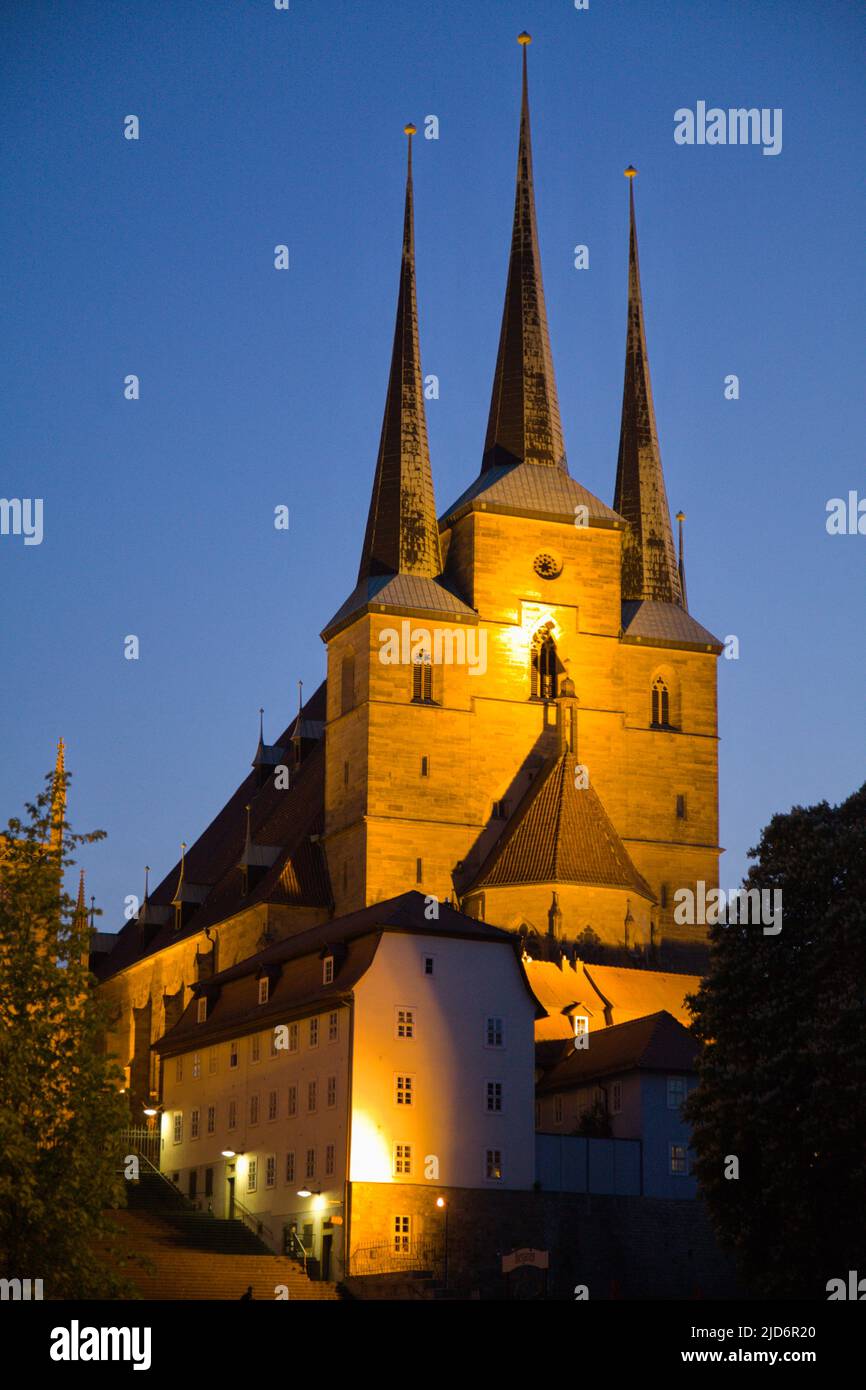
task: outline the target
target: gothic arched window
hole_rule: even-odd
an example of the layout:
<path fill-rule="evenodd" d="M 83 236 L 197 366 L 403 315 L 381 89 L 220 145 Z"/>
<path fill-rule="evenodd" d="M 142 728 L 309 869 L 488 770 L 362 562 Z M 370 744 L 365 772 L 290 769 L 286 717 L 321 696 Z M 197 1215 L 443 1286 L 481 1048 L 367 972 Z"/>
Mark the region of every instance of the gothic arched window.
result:
<path fill-rule="evenodd" d="M 421 651 L 416 658 L 413 667 L 413 701 L 428 703 L 432 702 L 432 669 L 429 652 Z"/>
<path fill-rule="evenodd" d="M 652 702 L 651 721 L 653 727 L 668 727 L 670 723 L 670 699 L 668 687 L 662 677 L 658 676 L 652 685 L 651 698 Z"/>
<path fill-rule="evenodd" d="M 557 695 L 557 669 L 558 663 L 556 645 L 549 627 L 538 632 L 533 642 L 532 652 L 531 693 L 534 698 L 553 700 Z"/>

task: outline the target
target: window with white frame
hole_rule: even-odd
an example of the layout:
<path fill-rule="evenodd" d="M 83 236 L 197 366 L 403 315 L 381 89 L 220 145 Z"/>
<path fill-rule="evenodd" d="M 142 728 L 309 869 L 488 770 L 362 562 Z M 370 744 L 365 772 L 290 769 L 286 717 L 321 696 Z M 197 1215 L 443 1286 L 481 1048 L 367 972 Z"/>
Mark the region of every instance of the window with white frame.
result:
<path fill-rule="evenodd" d="M 407 1107 L 413 1105 L 414 1095 L 414 1076 L 403 1074 L 397 1074 L 395 1078 L 395 1101 L 397 1105 Z"/>
<path fill-rule="evenodd" d="M 268 1121 L 275 1121 L 278 1117 L 278 1093 L 276 1089 L 268 1091 Z"/>
<path fill-rule="evenodd" d="M 501 1181 L 502 1177 L 502 1156 L 501 1149 L 486 1149 L 485 1162 L 485 1176 L 488 1181 Z"/>
<path fill-rule="evenodd" d="M 197 1108 L 192 1108 L 190 1116 L 190 1139 L 198 1139 L 200 1135 L 200 1110 Z"/>
<path fill-rule="evenodd" d="M 231 1098 L 228 1103 L 228 1110 L 227 1127 L 231 1132 L 237 1127 L 237 1099 Z"/>
<path fill-rule="evenodd" d="M 499 1113 L 502 1111 L 503 1087 L 501 1081 L 486 1081 L 486 1111 L 493 1113 Z"/>
<path fill-rule="evenodd" d="M 256 1125 L 259 1119 L 259 1095 L 256 1092 L 249 1097 L 249 1124 Z"/>
<path fill-rule="evenodd" d="M 207 1001 L 206 996 L 200 996 L 196 1002 L 196 1023 L 204 1023 L 207 1019 Z"/>
<path fill-rule="evenodd" d="M 414 1039 L 416 1027 L 415 1009 L 411 1007 L 401 1006 L 396 1009 L 395 1034 L 398 1039 Z"/>
<path fill-rule="evenodd" d="M 288 1035 L 288 1050 L 290 1053 L 299 1051 L 299 1024 L 296 1022 L 289 1024 Z"/>
<path fill-rule="evenodd" d="M 667 1076 L 667 1108 L 673 1110 L 679 1110 L 687 1097 L 687 1079 L 683 1076 Z"/>
<path fill-rule="evenodd" d="M 266 975 L 258 980 L 258 1003 L 262 1004 L 268 1001 L 269 995 L 269 978 Z"/>
<path fill-rule="evenodd" d="M 308 1083 L 307 1108 L 309 1113 L 314 1113 L 317 1108 L 317 1080 L 310 1080 Z"/>
<path fill-rule="evenodd" d="M 611 1114 L 619 1114 L 622 1110 L 622 1082 L 616 1081 L 611 1084 Z"/>
<path fill-rule="evenodd" d="M 230 1046 L 229 1063 L 230 1069 L 234 1069 L 238 1067 L 238 1051 L 239 1045 L 237 1041 L 231 1041 Z"/>
<path fill-rule="evenodd" d="M 335 1171 L 335 1146 L 332 1142 L 326 1145 L 325 1160 L 325 1176 L 333 1176 Z"/>
<path fill-rule="evenodd" d="M 247 1193 L 254 1193 L 257 1189 L 257 1183 L 258 1163 L 256 1158 L 250 1158 L 248 1161 L 247 1176 Z"/>
<path fill-rule="evenodd" d="M 295 1180 L 295 1155 L 294 1151 L 289 1151 L 286 1155 L 285 1180 L 288 1183 L 293 1183 Z"/>
<path fill-rule="evenodd" d="M 266 1175 L 265 1184 L 266 1188 L 274 1188 L 276 1180 L 276 1155 L 268 1155 L 266 1158 Z"/>
<path fill-rule="evenodd" d="M 295 1117 L 297 1114 L 297 1098 L 298 1092 L 296 1083 L 288 1087 L 288 1106 L 287 1113 L 289 1117 Z"/>
<path fill-rule="evenodd" d="M 249 1051 L 250 1063 L 255 1064 L 261 1060 L 261 1042 L 260 1035 L 255 1034 L 251 1036 L 249 1044 Z"/>
<path fill-rule="evenodd" d="M 183 1082 L 183 1056 L 178 1056 L 176 1059 L 175 1078 L 176 1082 Z"/>
<path fill-rule="evenodd" d="M 218 1052 L 217 1048 L 210 1048 L 208 1056 L 208 1068 L 209 1074 L 216 1074 L 218 1067 Z"/>
<path fill-rule="evenodd" d="M 310 1048 L 314 1048 L 318 1046 L 319 1036 L 319 1020 L 317 1016 L 309 1020 L 308 1044 Z"/>
<path fill-rule="evenodd" d="M 329 1042 L 334 1042 L 338 1040 L 339 1034 L 339 1016 L 338 1011 L 333 1011 L 329 1014 L 328 1029 L 328 1038 Z"/>
<path fill-rule="evenodd" d="M 183 1133 L 183 1113 L 179 1111 L 174 1113 L 173 1120 L 173 1141 L 176 1145 L 182 1143 Z"/>
<path fill-rule="evenodd" d="M 305 1175 L 307 1179 L 311 1179 L 315 1177 L 316 1167 L 316 1152 L 315 1148 L 308 1148 L 306 1152 L 306 1160 Z"/>
<path fill-rule="evenodd" d="M 207 1132 L 209 1135 L 215 1133 L 215 1121 L 216 1109 L 215 1105 L 209 1105 L 207 1108 Z"/>
<path fill-rule="evenodd" d="M 411 1175 L 412 1167 L 412 1148 L 411 1144 L 403 1143 L 398 1143 L 394 1145 L 394 1151 L 393 1170 L 394 1176 L 406 1176 Z"/>
<path fill-rule="evenodd" d="M 328 985 L 334 982 L 334 957 L 328 954 L 323 961 L 323 984 Z"/>
<path fill-rule="evenodd" d="M 194 1052 L 192 1059 L 192 1075 L 193 1079 L 200 1079 L 201 1075 L 201 1054 L 198 1052 Z"/>
<path fill-rule="evenodd" d="M 330 1108 L 336 1107 L 337 1083 L 336 1075 L 328 1076 L 327 1083 L 327 1106 Z"/>
<path fill-rule="evenodd" d="M 673 1143 L 669 1145 L 670 1159 L 670 1174 L 676 1176 L 683 1176 L 687 1175 L 687 1161 L 686 1146 L 682 1144 Z"/>
<path fill-rule="evenodd" d="M 504 1019 L 500 1016 L 488 1016 L 486 1020 L 485 1031 L 485 1045 L 490 1048 L 497 1047 L 495 1048 L 504 1047 Z"/>
<path fill-rule="evenodd" d="M 402 1255 L 409 1254 L 411 1246 L 411 1215 L 396 1215 L 393 1221 L 393 1250 L 395 1254 Z"/>

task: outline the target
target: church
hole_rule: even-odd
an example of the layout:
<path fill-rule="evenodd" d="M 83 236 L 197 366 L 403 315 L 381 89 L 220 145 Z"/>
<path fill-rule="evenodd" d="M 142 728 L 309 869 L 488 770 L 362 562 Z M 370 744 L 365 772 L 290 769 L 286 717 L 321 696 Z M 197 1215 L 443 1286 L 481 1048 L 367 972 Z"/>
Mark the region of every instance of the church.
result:
<path fill-rule="evenodd" d="M 521 109 L 510 255 L 485 444 L 477 477 L 438 515 L 426 425 L 415 270 L 412 140 L 410 125 L 395 333 L 358 579 L 321 633 L 326 652 L 325 679 L 270 743 L 262 727 L 250 769 L 208 827 L 154 887 L 116 937 L 99 934 L 91 962 L 114 1011 L 109 1047 L 126 1068 L 132 1123 L 161 1108 L 162 1168 L 228 1210 L 227 1164 L 234 1201 L 237 1156 L 246 1154 L 246 1203 L 267 1213 L 296 1211 L 296 1188 L 341 1208 L 344 1240 L 363 1250 L 408 1239 L 415 1207 L 372 1200 L 374 1186 L 533 1186 L 533 1049 L 574 1038 L 578 1014 L 591 1032 L 663 1011 L 686 1024 L 685 995 L 695 988 L 705 960 L 702 929 L 674 923 L 674 893 L 718 884 L 717 659 L 723 646 L 688 610 L 680 512 L 675 546 L 654 412 L 639 268 L 633 168 L 629 167 L 628 303 L 620 442 L 610 505 L 593 495 L 569 471 L 547 321 L 536 216 L 527 73 L 528 35 L 523 34 Z M 291 1052 L 331 1047 L 333 1064 L 292 1081 L 257 1085 L 255 1068 L 291 1066 Z M 311 1130 L 291 1146 L 255 1142 L 255 1125 L 289 1122 L 301 1109 Z M 435 1119 L 423 1110 L 424 1068 L 436 1065 Z M 260 1205 L 281 1184 L 295 1203 Z"/>

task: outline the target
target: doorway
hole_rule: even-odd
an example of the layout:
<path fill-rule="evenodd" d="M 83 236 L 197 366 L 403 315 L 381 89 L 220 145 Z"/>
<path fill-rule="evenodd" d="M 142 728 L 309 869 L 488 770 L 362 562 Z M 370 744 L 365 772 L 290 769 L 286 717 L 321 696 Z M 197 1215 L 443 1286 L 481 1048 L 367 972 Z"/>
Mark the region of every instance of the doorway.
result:
<path fill-rule="evenodd" d="M 330 1281 L 331 1260 L 333 1237 L 333 1233 L 325 1232 L 322 1237 L 321 1276 L 323 1280 Z"/>
<path fill-rule="evenodd" d="M 235 1175 L 230 1175 L 227 1180 L 228 1182 L 228 1219 L 233 1220 L 235 1216 Z"/>

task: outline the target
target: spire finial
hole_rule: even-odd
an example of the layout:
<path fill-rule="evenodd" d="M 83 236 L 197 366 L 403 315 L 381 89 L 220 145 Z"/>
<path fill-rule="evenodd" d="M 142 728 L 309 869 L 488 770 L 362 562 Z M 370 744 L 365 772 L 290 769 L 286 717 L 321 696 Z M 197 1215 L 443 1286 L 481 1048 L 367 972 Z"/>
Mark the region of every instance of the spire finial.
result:
<path fill-rule="evenodd" d="M 91 904 L 90 911 L 90 927 L 91 931 L 95 930 L 95 895 L 92 895 L 90 900 Z"/>
<path fill-rule="evenodd" d="M 407 137 L 407 178 L 411 181 L 412 173 L 412 138 L 417 132 L 417 127 L 410 120 L 404 127 L 404 133 Z"/>
<path fill-rule="evenodd" d="M 678 523 L 678 569 L 683 608 L 688 612 L 687 595 L 684 564 L 684 535 L 683 524 L 686 519 L 686 514 L 679 510 L 675 517 Z"/>
<path fill-rule="evenodd" d="M 629 183 L 629 251 L 627 333 L 621 427 L 614 506 L 629 524 L 623 534 L 622 563 L 622 598 L 626 601 L 652 600 L 683 606 L 656 424 L 649 367 L 640 275 L 633 189 L 636 170 L 631 165 L 624 171 Z"/>
<path fill-rule="evenodd" d="M 148 900 L 149 892 L 149 878 L 150 866 L 145 864 L 145 873 L 144 896 L 143 901 L 145 904 Z"/>
<path fill-rule="evenodd" d="M 263 742 L 263 723 L 264 707 L 259 707 L 260 721 L 260 742 L 264 743 Z"/>
<path fill-rule="evenodd" d="M 298 711 L 299 717 L 302 711 L 303 703 L 302 693 L 303 691 L 303 680 L 299 679 L 298 682 Z"/>

